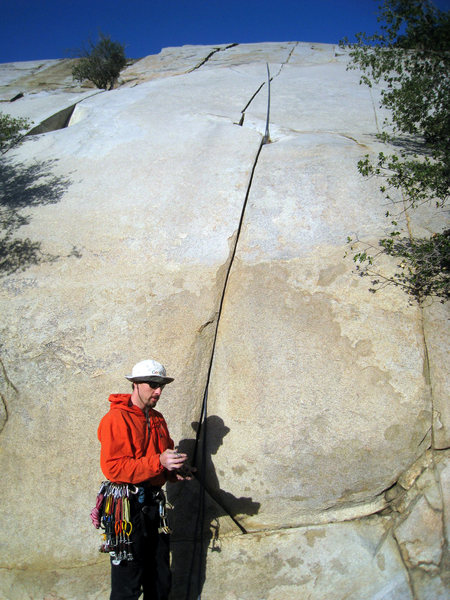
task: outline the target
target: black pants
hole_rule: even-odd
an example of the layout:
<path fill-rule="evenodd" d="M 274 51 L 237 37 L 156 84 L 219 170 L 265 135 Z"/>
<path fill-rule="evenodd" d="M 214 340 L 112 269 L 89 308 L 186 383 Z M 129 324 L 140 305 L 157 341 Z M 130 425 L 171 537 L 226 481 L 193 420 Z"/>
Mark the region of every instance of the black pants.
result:
<path fill-rule="evenodd" d="M 131 499 L 131 519 L 133 526 L 130 538 L 132 542 L 131 547 L 134 559 L 130 561 L 123 561 L 117 565 L 111 564 L 111 593 L 110 600 L 138 600 L 142 592 L 144 593 L 143 600 L 168 600 L 171 584 L 169 534 L 158 534 L 159 520 L 159 506 L 146 495 L 144 510 L 143 505 L 138 503 L 136 498 Z"/>

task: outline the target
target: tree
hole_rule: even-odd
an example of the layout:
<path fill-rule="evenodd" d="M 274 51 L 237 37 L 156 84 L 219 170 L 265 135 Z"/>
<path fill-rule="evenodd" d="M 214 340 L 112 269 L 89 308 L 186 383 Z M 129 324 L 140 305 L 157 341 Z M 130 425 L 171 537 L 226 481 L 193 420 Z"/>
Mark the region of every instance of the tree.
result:
<path fill-rule="evenodd" d="M 31 126 L 32 123 L 26 118 L 14 118 L 7 114 L 0 113 L 0 153 L 3 154 L 9 150 L 12 147 L 20 143 L 24 136 L 23 131 Z"/>
<path fill-rule="evenodd" d="M 376 255 L 372 246 L 360 250 L 360 241 L 356 240 L 359 250 L 353 257 L 363 275 L 374 277 L 372 292 L 388 282 L 400 285 L 420 302 L 430 296 L 437 296 L 443 301 L 450 297 L 450 230 L 435 233 L 428 238 L 414 239 L 411 233 L 402 237 L 395 212 L 409 211 L 424 203 L 433 203 L 436 209 L 442 210 L 448 200 L 450 185 L 450 11 L 443 12 L 434 7 L 430 0 L 384 0 L 379 6 L 380 32 L 370 36 L 364 33 L 356 34 L 356 43 L 349 44 L 346 39 L 340 44 L 349 47 L 351 60 L 348 68 L 362 70 L 361 82 L 369 86 L 382 82 L 381 105 L 389 110 L 390 118 L 385 119 L 379 139 L 393 147 L 390 155 L 380 152 L 374 162 L 367 154 L 358 164 L 359 172 L 366 177 L 377 176 L 382 178 L 380 189 L 394 208 L 385 213 L 391 219 L 392 231 L 379 242 L 378 252 L 401 258 L 396 274 L 391 277 L 383 277 L 375 270 Z M 349 242 L 355 247 L 355 241 L 349 238 Z"/>
<path fill-rule="evenodd" d="M 99 41 L 95 44 L 89 40 L 89 49 L 81 51 L 83 55 L 78 64 L 73 67 L 72 71 L 72 75 L 74 79 L 81 82 L 86 79 L 90 81 L 99 88 L 111 90 L 116 82 L 121 70 L 125 67 L 127 60 L 125 54 L 125 47 L 119 43 L 111 41 L 110 37 L 99 33 Z"/>

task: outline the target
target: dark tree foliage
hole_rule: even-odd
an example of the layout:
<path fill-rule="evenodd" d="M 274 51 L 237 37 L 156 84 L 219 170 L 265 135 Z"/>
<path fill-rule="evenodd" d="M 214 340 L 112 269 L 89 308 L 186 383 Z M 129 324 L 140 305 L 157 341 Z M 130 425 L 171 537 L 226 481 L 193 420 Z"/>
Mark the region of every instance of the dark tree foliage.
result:
<path fill-rule="evenodd" d="M 62 257 L 48 254 L 41 249 L 41 242 L 19 237 L 19 229 L 30 222 L 31 216 L 27 213 L 28 209 L 39 206 L 57 203 L 63 195 L 69 184 L 69 179 L 52 174 L 52 169 L 56 161 L 34 161 L 31 165 L 25 166 L 3 156 L 0 161 L 0 277 L 24 270 L 30 266 L 46 262 L 52 262 Z M 74 248 L 70 256 L 76 256 Z"/>
<path fill-rule="evenodd" d="M 27 225 L 30 221 L 30 217 L 26 212 L 28 208 L 55 203 L 59 201 L 69 184 L 67 179 L 52 174 L 53 161 L 41 161 L 36 159 L 31 165 L 26 166 L 19 163 L 5 153 L 24 142 L 24 130 L 28 129 L 32 124 L 27 118 L 15 118 L 0 112 L 0 277 L 24 270 L 31 265 L 36 265 L 43 262 L 53 262 L 61 257 L 45 253 L 41 248 L 41 242 L 34 241 L 29 238 L 18 238 L 18 231 L 23 225 Z M 80 256 L 79 251 L 74 247 L 69 256 Z"/>
<path fill-rule="evenodd" d="M 116 82 L 121 70 L 125 67 L 127 60 L 125 54 L 125 49 L 123 45 L 117 42 L 112 41 L 109 36 L 99 34 L 99 41 L 95 44 L 90 41 L 89 46 L 87 50 L 82 51 L 83 56 L 73 68 L 72 73 L 73 78 L 78 81 L 89 80 L 99 89 L 111 90 Z"/>
<path fill-rule="evenodd" d="M 434 7 L 430 0 L 386 0 L 379 5 L 380 32 L 370 36 L 364 33 L 356 34 L 357 43 L 349 44 L 346 39 L 341 44 L 350 48 L 351 61 L 349 68 L 362 70 L 361 83 L 369 85 L 382 82 L 381 105 L 390 110 L 390 118 L 385 120 L 382 133 L 378 137 L 393 148 L 391 154 L 380 152 L 374 162 L 367 154 L 357 165 L 362 176 L 379 176 L 384 181 L 380 187 L 389 203 L 400 203 L 401 210 L 413 209 L 424 203 L 433 203 L 441 212 L 448 199 L 450 186 L 450 11 L 443 12 Z M 395 229 L 380 242 L 381 251 L 400 258 L 399 270 L 389 282 L 402 286 L 420 301 L 429 296 L 438 296 L 443 302 L 450 296 L 449 253 L 448 230 L 420 240 L 408 236 L 402 238 L 396 221 L 391 221 Z M 374 259 L 365 249 L 355 254 L 354 260 L 365 265 L 359 272 L 373 277 Z M 380 280 L 375 279 L 373 284 L 379 284 Z M 389 210 L 385 216 L 392 216 Z"/>

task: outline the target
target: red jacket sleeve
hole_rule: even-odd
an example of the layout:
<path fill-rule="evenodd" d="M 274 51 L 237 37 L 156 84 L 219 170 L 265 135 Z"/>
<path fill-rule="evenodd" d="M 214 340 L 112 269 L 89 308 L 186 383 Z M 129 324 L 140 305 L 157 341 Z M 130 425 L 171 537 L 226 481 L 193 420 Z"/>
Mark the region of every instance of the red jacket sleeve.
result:
<path fill-rule="evenodd" d="M 137 484 L 149 480 L 152 485 L 163 485 L 166 480 L 165 470 L 161 464 L 159 458 L 160 454 L 153 452 L 146 453 L 142 447 L 143 443 L 139 444 L 139 440 L 133 439 L 131 429 L 126 421 L 126 417 L 119 411 L 108 412 L 103 418 L 98 429 L 98 437 L 101 443 L 101 449 L 100 462 L 103 473 L 110 481 Z"/>

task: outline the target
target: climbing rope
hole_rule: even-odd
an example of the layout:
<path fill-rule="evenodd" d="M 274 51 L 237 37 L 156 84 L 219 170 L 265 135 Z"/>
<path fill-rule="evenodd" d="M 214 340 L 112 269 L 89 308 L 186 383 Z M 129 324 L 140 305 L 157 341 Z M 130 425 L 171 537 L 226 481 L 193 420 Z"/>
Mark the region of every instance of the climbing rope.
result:
<path fill-rule="evenodd" d="M 197 546 L 200 545 L 200 552 L 198 560 L 197 581 L 197 600 L 201 600 L 202 563 L 204 544 L 205 489 L 206 453 L 207 429 L 207 410 L 208 392 L 211 374 L 212 364 L 211 359 L 208 369 L 200 416 L 197 429 L 192 461 L 193 465 L 197 467 L 197 455 L 201 437 L 202 437 L 202 447 L 201 466 L 197 474 L 200 485 L 200 495 L 194 532 L 194 541 L 185 600 L 190 600 L 190 596 Z M 255 170 L 262 147 L 270 141 L 269 129 L 270 113 L 270 73 L 269 66 L 266 62 L 268 83 L 268 98 L 265 133 L 261 141 L 253 166 L 241 214 L 235 243 L 226 274 L 216 323 L 212 349 L 213 355 L 217 339 L 219 321 L 222 310 L 229 277 L 236 252 L 245 212 Z"/>

